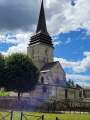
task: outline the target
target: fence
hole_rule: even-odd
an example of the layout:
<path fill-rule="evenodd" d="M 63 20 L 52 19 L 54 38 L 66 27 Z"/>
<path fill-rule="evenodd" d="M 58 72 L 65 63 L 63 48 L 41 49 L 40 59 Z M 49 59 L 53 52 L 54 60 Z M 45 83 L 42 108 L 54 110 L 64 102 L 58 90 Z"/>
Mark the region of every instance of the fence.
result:
<path fill-rule="evenodd" d="M 28 120 L 26 116 L 32 117 L 36 117 L 39 118 L 35 120 L 44 120 L 44 115 L 40 116 L 30 115 L 23 114 L 21 111 L 21 119 L 19 120 L 23 120 L 23 116 L 26 120 Z M 56 119 L 56 120 L 60 120 L 57 116 Z"/>
<path fill-rule="evenodd" d="M 0 118 L 1 116 L 0 120 L 6 120 L 7 117 L 10 116 L 10 120 L 12 120 L 13 115 L 13 111 L 9 112 L 8 111 L 7 115 L 3 116 L 0 112 Z M 4 112 L 4 111 L 0 111 L 3 112 Z M 5 112 L 6 112 L 7 111 L 5 111 Z"/>
<path fill-rule="evenodd" d="M 29 119 L 26 117 L 30 116 L 28 117 L 33 117 L 37 119 L 35 120 L 44 120 L 44 115 L 40 116 L 31 115 L 23 114 L 21 111 L 21 120 L 23 120 L 24 117 L 26 120 L 27 120 Z"/>
<path fill-rule="evenodd" d="M 61 120 L 57 118 L 59 117 L 56 117 L 56 120 L 59 120 Z"/>

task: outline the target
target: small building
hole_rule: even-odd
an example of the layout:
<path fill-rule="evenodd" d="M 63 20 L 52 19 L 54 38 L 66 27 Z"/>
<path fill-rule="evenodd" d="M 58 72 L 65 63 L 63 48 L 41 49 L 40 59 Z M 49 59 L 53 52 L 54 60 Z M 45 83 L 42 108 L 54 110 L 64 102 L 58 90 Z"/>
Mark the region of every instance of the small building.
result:
<path fill-rule="evenodd" d="M 90 99 L 90 86 L 83 86 L 83 92 L 84 98 Z"/>

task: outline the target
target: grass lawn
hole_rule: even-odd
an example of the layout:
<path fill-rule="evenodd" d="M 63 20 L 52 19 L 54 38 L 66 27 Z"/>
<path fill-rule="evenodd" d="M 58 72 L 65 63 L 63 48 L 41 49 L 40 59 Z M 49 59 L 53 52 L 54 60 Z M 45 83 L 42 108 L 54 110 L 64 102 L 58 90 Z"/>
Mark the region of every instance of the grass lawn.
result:
<path fill-rule="evenodd" d="M 74 113 L 70 114 L 69 113 L 65 114 L 58 114 L 46 113 L 42 113 L 28 112 L 22 112 L 25 114 L 34 115 L 39 116 L 44 115 L 44 120 L 56 120 L 56 116 L 57 117 L 61 120 L 90 120 L 90 114 L 72 114 Z M 15 111 L 13 114 L 13 119 L 11 120 L 20 120 L 21 112 Z M 37 120 L 38 118 L 31 117 L 27 117 L 28 119 L 29 120 Z M 7 112 L 0 112 L 0 115 L 1 113 L 3 117 L 4 116 L 8 114 Z M 10 120 L 10 116 L 9 116 L 4 120 Z M 0 116 L 0 120 L 1 120 L 1 114 Z M 25 118 L 22 119 L 25 120 Z"/>

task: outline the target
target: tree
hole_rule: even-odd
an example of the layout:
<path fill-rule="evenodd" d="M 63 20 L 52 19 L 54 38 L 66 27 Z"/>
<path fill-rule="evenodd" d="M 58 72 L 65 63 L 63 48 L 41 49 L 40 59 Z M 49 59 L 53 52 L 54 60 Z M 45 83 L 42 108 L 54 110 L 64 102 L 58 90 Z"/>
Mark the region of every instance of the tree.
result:
<path fill-rule="evenodd" d="M 20 99 L 20 93 L 27 92 L 33 90 L 35 86 L 38 82 L 39 72 L 38 68 L 29 56 L 22 53 L 15 53 L 11 55 L 6 58 L 6 67 L 7 71 L 6 78 L 5 87 L 7 91 L 11 91 L 18 92 L 18 99 Z"/>
<path fill-rule="evenodd" d="M 4 78 L 5 74 L 4 76 L 5 70 L 5 58 L 0 52 L 0 87 L 3 87 L 4 85 Z"/>

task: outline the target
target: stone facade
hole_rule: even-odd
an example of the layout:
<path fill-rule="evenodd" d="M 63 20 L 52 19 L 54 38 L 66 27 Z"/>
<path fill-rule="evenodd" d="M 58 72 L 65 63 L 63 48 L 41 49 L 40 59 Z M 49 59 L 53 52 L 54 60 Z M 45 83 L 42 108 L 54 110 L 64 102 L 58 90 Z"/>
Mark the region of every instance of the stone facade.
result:
<path fill-rule="evenodd" d="M 61 66 L 59 62 L 51 62 L 53 63 L 49 63 L 44 66 L 40 71 L 39 83 L 42 83 L 42 77 L 44 81 L 43 82 L 44 84 L 57 85 L 62 86 L 66 86 L 66 75 Z"/>
<path fill-rule="evenodd" d="M 42 68 L 46 63 L 53 62 L 53 50 L 54 48 L 50 46 L 40 43 L 32 45 L 27 48 L 27 53 L 36 63 L 39 67 L 40 68 Z"/>
<path fill-rule="evenodd" d="M 83 86 L 83 90 L 84 98 L 89 99 L 90 99 L 90 86 Z"/>
<path fill-rule="evenodd" d="M 40 99 L 40 98 L 43 99 L 51 99 L 66 100 L 64 99 L 73 100 L 80 100 L 78 99 L 83 98 L 83 94 L 82 93 L 83 93 L 83 89 L 77 89 L 71 88 L 61 87 L 57 85 L 42 84 L 38 84 L 40 85 L 37 85 L 34 91 L 26 93 L 22 93 L 21 96 L 24 97 L 28 97 Z M 19 94 L 12 92 L 11 91 L 10 96 L 16 96 Z M 81 96 L 80 94 L 81 93 Z"/>
<path fill-rule="evenodd" d="M 78 99 L 83 98 L 83 89 L 71 88 L 67 88 L 64 90 L 67 90 L 67 95 L 66 99 L 76 100 L 80 100 Z"/>

